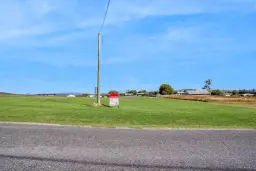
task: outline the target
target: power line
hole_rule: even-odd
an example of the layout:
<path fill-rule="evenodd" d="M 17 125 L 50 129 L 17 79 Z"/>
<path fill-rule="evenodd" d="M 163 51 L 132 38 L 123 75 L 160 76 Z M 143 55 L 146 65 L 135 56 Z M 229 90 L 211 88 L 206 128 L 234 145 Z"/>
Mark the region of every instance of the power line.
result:
<path fill-rule="evenodd" d="M 108 11 L 108 10 L 110 3 L 111 0 L 109 0 L 108 3 L 107 7 L 103 21 L 99 32 L 101 32 L 105 23 L 106 18 Z"/>
<path fill-rule="evenodd" d="M 105 23 L 106 18 L 108 10 L 110 4 L 110 0 L 108 2 L 108 3 L 107 7 L 103 21 L 102 25 L 101 26 L 100 30 L 98 34 L 98 66 L 97 81 L 97 104 L 100 105 L 100 63 L 101 47 L 101 32 Z"/>

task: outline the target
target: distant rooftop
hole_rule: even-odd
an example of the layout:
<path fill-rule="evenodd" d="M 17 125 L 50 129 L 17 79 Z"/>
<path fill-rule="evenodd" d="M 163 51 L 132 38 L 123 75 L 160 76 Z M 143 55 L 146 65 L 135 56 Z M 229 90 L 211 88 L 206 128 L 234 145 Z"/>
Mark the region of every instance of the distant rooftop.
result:
<path fill-rule="evenodd" d="M 201 89 L 203 90 L 186 90 L 184 94 L 191 95 L 210 95 L 210 92 L 207 90 Z"/>

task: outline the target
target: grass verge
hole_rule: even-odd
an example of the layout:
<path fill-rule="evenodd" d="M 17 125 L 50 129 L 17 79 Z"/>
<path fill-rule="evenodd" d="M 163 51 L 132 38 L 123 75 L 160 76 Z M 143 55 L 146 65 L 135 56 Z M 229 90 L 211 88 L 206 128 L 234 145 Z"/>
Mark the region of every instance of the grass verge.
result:
<path fill-rule="evenodd" d="M 126 98 L 120 99 L 120 108 L 96 107 L 91 107 L 87 104 L 95 103 L 95 99 L 79 98 L 38 97 L 16 97 L 0 97 L 0 121 L 30 122 L 49 123 L 80 125 L 86 125 L 110 127 L 114 127 L 118 126 L 123 127 L 145 127 L 180 128 L 256 128 L 256 110 L 252 108 L 224 105 L 220 105 L 212 103 L 205 103 L 193 101 L 188 101 L 157 98 Z M 107 99 L 102 99 L 102 102 L 107 105 L 108 101 Z"/>

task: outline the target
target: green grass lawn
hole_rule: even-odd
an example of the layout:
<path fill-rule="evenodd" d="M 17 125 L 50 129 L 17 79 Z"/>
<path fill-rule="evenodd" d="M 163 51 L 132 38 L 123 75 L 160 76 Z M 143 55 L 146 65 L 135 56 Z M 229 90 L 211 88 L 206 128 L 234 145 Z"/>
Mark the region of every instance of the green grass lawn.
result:
<path fill-rule="evenodd" d="M 133 127 L 168 127 L 175 128 L 179 127 L 188 128 L 256 128 L 256 109 L 244 107 L 219 105 L 219 104 L 188 101 L 156 98 L 126 98 L 120 99 L 120 108 L 96 107 L 91 107 L 87 104 L 95 103 L 95 99 L 79 98 L 38 97 L 19 97 L 0 97 L 0 121 L 32 122 L 83 125 L 103 126 L 112 127 L 116 126 Z M 108 99 L 102 99 L 103 103 L 108 103 Z"/>

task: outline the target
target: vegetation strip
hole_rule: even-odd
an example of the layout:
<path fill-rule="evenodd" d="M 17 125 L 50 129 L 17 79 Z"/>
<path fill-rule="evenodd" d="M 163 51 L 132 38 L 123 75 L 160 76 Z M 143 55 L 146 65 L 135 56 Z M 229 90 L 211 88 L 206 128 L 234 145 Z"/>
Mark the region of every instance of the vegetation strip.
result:
<path fill-rule="evenodd" d="M 12 96 L 8 97 L 0 98 L 0 121 L 17 122 L 26 122 L 49 123 L 68 125 L 89 125 L 99 127 L 120 127 L 143 128 L 230 128 L 234 129 L 245 128 L 256 128 L 256 112 L 255 108 L 244 107 L 225 105 L 220 105 L 212 103 L 206 103 L 191 101 L 157 98 L 146 98 L 142 97 L 132 98 L 120 98 L 120 108 L 96 107 L 91 107 L 87 105 L 94 103 L 96 99 L 84 98 L 46 97 L 18 97 Z M 102 99 L 102 102 L 107 105 L 108 103 L 108 99 Z"/>

